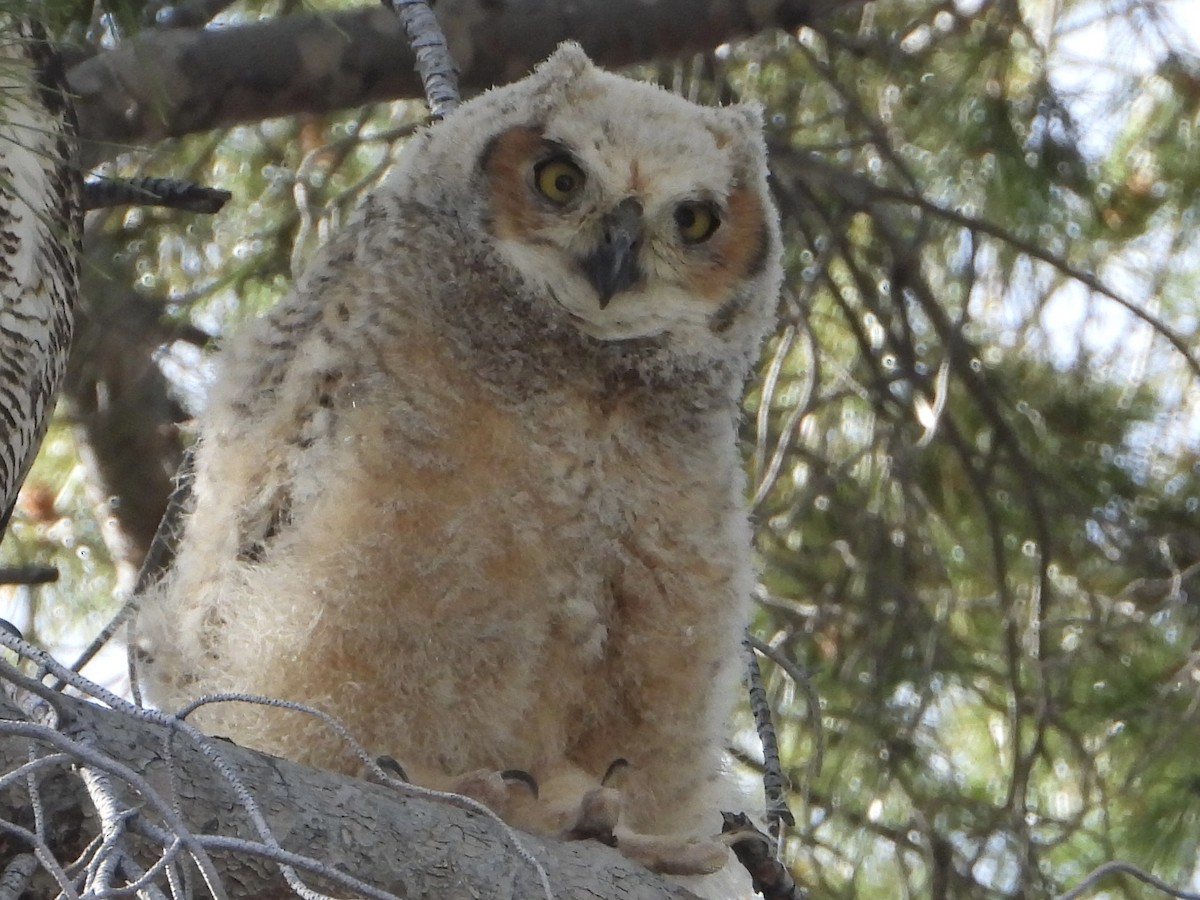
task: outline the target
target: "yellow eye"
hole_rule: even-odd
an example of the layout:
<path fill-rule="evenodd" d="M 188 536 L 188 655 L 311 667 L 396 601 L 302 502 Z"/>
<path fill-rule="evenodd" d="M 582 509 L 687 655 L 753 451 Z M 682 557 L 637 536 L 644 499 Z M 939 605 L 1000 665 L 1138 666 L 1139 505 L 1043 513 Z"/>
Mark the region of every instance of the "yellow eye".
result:
<path fill-rule="evenodd" d="M 680 204 L 675 210 L 674 217 L 681 237 L 685 243 L 692 244 L 701 243 L 711 237 L 720 224 L 716 209 L 712 204 L 704 202 L 689 201 Z"/>
<path fill-rule="evenodd" d="M 538 189 L 546 198 L 557 204 L 564 204 L 571 200 L 583 187 L 586 177 L 581 169 L 567 158 L 555 157 L 538 164 L 534 170 L 535 182 Z"/>

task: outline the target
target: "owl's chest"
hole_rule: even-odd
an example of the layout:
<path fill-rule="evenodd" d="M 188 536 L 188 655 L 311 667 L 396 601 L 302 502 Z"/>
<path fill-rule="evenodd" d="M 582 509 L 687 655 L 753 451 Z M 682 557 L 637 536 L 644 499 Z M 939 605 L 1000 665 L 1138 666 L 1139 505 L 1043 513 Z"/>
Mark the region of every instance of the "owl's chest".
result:
<path fill-rule="evenodd" d="M 673 423 L 649 416 L 635 407 L 620 404 L 602 405 L 567 397 L 553 398 L 514 413 L 517 429 L 524 434 L 522 458 L 519 463 L 527 489 L 565 520 L 575 518 L 589 523 L 593 536 L 626 541 L 648 522 L 668 522 L 681 513 L 687 499 L 719 487 L 721 450 L 693 431 L 673 428 Z"/>
<path fill-rule="evenodd" d="M 727 532 L 729 519 L 740 515 L 740 471 L 735 451 L 732 417 L 718 414 L 707 420 L 673 413 L 670 403 L 651 396 L 604 397 L 586 387 L 565 386 L 514 402 L 485 389 L 462 366 L 434 365 L 438 377 L 424 379 L 419 390 L 393 383 L 384 405 L 391 425 L 369 442 L 381 449 L 367 455 L 378 464 L 376 497 L 393 496 L 395 520 L 437 558 L 455 560 L 454 579 L 502 576 L 511 584 L 592 607 L 605 605 L 622 573 L 649 557 L 666 559 L 666 543 L 673 551 L 668 566 L 690 565 L 678 558 L 685 549 L 697 557 L 712 554 L 711 545 Z M 407 353 L 408 371 L 437 345 L 426 344 Z M 364 428 L 379 420 L 370 412 L 359 421 Z M 479 561 L 468 568 L 457 563 L 466 559 Z"/>
<path fill-rule="evenodd" d="M 625 642 L 637 634 L 656 633 L 686 645 L 695 622 L 712 618 L 686 604 L 721 602 L 734 578 L 726 565 L 731 524 L 743 519 L 732 432 L 672 429 L 670 422 L 618 404 L 602 407 L 569 392 L 511 407 L 445 378 L 428 390 L 388 399 L 388 429 L 373 431 L 381 407 L 361 411 L 354 434 L 365 450 L 357 458 L 371 470 L 358 495 L 379 524 L 363 538 L 378 544 L 369 566 L 374 581 L 383 567 L 405 566 L 389 583 L 420 585 L 420 592 L 406 598 L 406 614 L 420 614 L 423 631 L 447 631 L 455 642 L 468 636 L 472 652 L 496 660 L 537 661 L 547 671 L 577 673 L 578 685 L 559 685 L 566 695 L 586 697 L 588 680 L 618 664 L 626 671 L 635 666 Z"/>

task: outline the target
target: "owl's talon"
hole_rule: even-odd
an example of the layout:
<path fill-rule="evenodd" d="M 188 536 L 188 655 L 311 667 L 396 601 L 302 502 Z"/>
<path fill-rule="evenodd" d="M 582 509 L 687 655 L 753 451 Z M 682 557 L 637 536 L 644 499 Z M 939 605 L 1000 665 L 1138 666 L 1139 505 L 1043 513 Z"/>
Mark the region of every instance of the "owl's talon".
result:
<path fill-rule="evenodd" d="M 508 769 L 500 772 L 499 775 L 506 783 L 522 783 L 528 787 L 534 799 L 539 798 L 539 788 L 537 780 L 527 771 L 519 769 Z"/>
<path fill-rule="evenodd" d="M 411 783 L 411 780 L 402 765 L 393 757 L 389 755 L 382 755 L 377 757 L 375 761 L 378 766 L 386 772 L 407 783 Z"/>
<path fill-rule="evenodd" d="M 460 776 L 454 780 L 449 789 L 453 793 L 464 795 L 481 803 L 503 818 L 511 818 L 521 809 L 528 806 L 531 800 L 537 797 L 537 783 L 530 775 L 522 770 L 511 769 L 502 771 L 490 770 L 479 770 Z"/>
<path fill-rule="evenodd" d="M 630 767 L 628 760 L 623 757 L 618 757 L 610 763 L 603 776 L 600 781 L 601 786 L 609 786 L 610 779 L 619 775 Z"/>

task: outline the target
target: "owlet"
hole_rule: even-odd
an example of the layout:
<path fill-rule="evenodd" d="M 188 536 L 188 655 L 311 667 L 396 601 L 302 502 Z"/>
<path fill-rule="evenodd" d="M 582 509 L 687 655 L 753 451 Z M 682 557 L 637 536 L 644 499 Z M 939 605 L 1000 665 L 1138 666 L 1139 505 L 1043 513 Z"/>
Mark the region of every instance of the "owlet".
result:
<path fill-rule="evenodd" d="M 596 800 L 621 849 L 663 870 L 702 871 L 721 865 L 710 844 L 674 846 L 666 837 L 715 832 L 723 745 L 739 683 L 740 647 L 754 576 L 743 477 L 735 440 L 743 384 L 773 319 L 782 269 L 777 217 L 768 192 L 760 112 L 750 107 L 703 108 L 661 89 L 596 69 L 577 46 L 567 43 L 525 80 L 484 93 L 410 141 L 393 175 L 371 194 L 284 301 L 228 344 L 199 434 L 195 498 L 174 571 L 145 603 L 138 631 L 152 700 L 169 709 L 203 693 L 235 690 L 299 700 L 336 714 L 371 752 L 393 755 L 417 784 L 474 792 L 517 825 L 545 833 L 578 833 L 596 826 Z M 297 713 L 224 703 L 203 710 L 202 726 L 250 746 L 319 767 L 354 771 L 358 764 L 325 725 Z M 539 791 L 497 777 L 514 768 L 530 774 Z"/>

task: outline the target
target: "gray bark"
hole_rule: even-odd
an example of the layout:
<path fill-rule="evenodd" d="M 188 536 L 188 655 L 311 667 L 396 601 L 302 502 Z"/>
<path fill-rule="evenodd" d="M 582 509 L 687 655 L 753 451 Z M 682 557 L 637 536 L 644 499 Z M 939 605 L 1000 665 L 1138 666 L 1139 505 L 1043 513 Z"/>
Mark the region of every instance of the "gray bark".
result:
<path fill-rule="evenodd" d="M 91 163 L 113 154 L 106 145 L 137 145 L 236 123 L 305 112 L 327 112 L 375 101 L 422 96 L 422 88 L 396 15 L 378 6 L 331 14 L 295 15 L 256 24 L 217 29 L 172 29 L 149 31 L 74 66 L 67 77 L 76 95 L 81 134 Z M 860 5 L 860 0 L 662 0 L 609 0 L 570 4 L 561 0 L 460 0 L 438 4 L 437 11 L 459 71 L 464 94 L 521 77 L 565 39 L 577 39 L 596 62 L 609 68 L 708 50 L 721 43 L 776 27 L 793 30 L 823 15 Z"/>
<path fill-rule="evenodd" d="M 309 768 L 213 739 L 223 757 L 251 789 L 283 849 L 310 857 L 407 900 L 506 897 L 534 900 L 544 895 L 536 874 L 491 819 L 449 804 L 411 796 L 394 789 Z M 164 756 L 165 728 L 101 707 L 63 696 L 61 734 L 85 742 L 145 777 L 163 798 L 179 797 L 182 814 L 193 833 L 218 834 L 260 840 L 229 784 L 185 736 L 174 738 L 174 793 Z M 614 850 L 594 842 L 559 843 L 521 834 L 519 838 L 545 868 L 557 900 L 685 900 L 693 895 L 636 866 Z M 61 863 L 73 860 L 99 831 L 99 819 L 82 780 L 71 770 L 59 768 L 51 775 L 39 773 L 39 793 L 45 809 L 47 842 Z M 211 853 L 229 896 L 241 898 L 293 897 L 273 863 L 240 852 Z M 13 772 L 27 761 L 31 742 L 41 756 L 53 750 L 48 746 L 13 734 L 8 723 L 26 721 L 13 702 L 0 695 L 0 772 Z M 32 829 L 32 814 L 26 781 L 0 791 L 0 819 Z M 113 777 L 123 805 L 153 819 L 153 805 Z M 0 871 L 30 848 L 0 830 Z M 348 891 L 308 876 L 309 885 L 345 897 Z M 145 854 L 138 862 L 148 867 L 157 856 L 146 852 L 147 841 L 130 841 Z M 34 882 L 35 896 L 55 893 L 48 880 Z"/>

